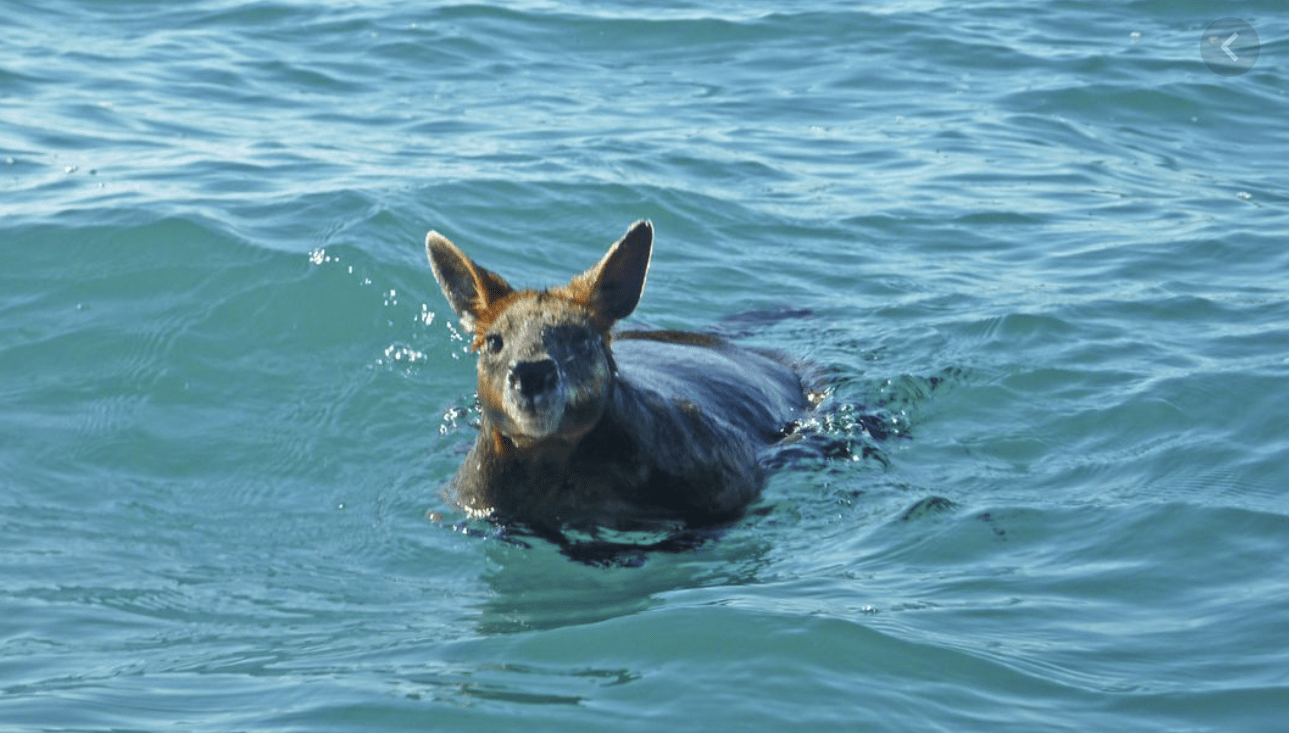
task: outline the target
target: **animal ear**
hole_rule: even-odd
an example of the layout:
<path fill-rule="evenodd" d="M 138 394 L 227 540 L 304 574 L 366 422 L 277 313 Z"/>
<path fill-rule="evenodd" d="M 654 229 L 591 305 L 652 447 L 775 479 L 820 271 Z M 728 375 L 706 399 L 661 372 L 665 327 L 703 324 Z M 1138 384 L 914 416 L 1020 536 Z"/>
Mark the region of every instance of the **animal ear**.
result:
<path fill-rule="evenodd" d="M 606 327 L 630 314 L 639 302 L 645 283 L 651 256 L 653 229 L 650 222 L 642 220 L 633 224 L 622 238 L 614 244 L 597 264 L 571 281 L 567 289 L 575 298 L 588 304 L 597 318 L 605 322 Z"/>
<path fill-rule="evenodd" d="M 436 231 L 430 231 L 426 238 L 426 250 L 434 276 L 451 306 L 461 319 L 462 326 L 469 332 L 474 332 L 481 315 L 493 304 L 513 292 L 508 283 L 500 276 L 477 265 L 454 244 Z"/>

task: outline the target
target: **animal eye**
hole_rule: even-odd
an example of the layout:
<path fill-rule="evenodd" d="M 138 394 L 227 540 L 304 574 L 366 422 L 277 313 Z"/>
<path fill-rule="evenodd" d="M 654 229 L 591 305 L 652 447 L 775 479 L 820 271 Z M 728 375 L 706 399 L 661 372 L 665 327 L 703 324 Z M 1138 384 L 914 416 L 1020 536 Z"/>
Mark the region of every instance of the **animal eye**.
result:
<path fill-rule="evenodd" d="M 498 334 L 487 334 L 485 337 L 485 345 L 489 352 L 494 354 L 500 352 L 504 345 L 502 337 Z"/>

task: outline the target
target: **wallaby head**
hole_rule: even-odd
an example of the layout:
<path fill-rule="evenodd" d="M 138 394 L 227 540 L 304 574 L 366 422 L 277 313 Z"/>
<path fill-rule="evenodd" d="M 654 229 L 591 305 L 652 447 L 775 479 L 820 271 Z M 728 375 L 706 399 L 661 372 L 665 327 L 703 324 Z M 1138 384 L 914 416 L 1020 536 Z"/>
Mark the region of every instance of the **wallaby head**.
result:
<path fill-rule="evenodd" d="M 600 420 L 613 393 L 614 371 L 609 332 L 614 323 L 630 314 L 637 305 L 645 283 L 651 253 L 652 227 L 646 220 L 635 223 L 598 263 L 562 287 L 541 291 L 513 289 L 502 277 L 477 265 L 448 239 L 431 230 L 425 243 L 435 278 L 466 331 L 474 336 L 472 347 L 478 354 L 478 391 L 486 429 L 520 449 L 554 441 L 574 445 Z"/>

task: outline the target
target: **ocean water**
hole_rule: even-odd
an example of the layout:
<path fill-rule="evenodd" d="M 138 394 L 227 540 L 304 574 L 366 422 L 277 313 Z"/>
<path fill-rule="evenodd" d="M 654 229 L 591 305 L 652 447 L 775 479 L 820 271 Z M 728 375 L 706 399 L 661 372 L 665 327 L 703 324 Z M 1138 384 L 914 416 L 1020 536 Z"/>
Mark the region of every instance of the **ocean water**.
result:
<path fill-rule="evenodd" d="M 1282 3 L 981 1 L 583 3 L 579 0 L 477 3 L 4 0 L 0 87 L 0 731 L 791 730 L 938 731 L 1275 731 L 1289 716 L 1289 185 L 1288 20 Z M 473 439 L 473 364 L 425 262 L 423 234 L 433 227 L 518 284 L 553 285 L 591 264 L 633 219 L 656 223 L 654 265 L 636 324 L 722 331 L 811 360 L 829 375 L 830 397 L 799 443 L 784 448 L 756 511 L 705 545 L 606 567 L 576 563 L 540 541 L 527 548 L 459 529 L 439 493 Z M 1240 76 L 1215 74 L 1200 57 L 1205 28 L 1223 16 L 1239 16 L 1258 32 L 1258 62 Z"/>

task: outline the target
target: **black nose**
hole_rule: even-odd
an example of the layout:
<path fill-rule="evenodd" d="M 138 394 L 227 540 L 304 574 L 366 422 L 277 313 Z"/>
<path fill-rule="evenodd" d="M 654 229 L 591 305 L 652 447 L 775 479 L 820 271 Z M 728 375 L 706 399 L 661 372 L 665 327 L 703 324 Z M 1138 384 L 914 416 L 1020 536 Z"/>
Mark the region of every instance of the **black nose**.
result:
<path fill-rule="evenodd" d="M 531 397 L 554 389 L 558 381 L 558 372 L 556 364 L 551 358 L 538 361 L 517 362 L 512 366 L 509 376 L 509 382 L 512 388 L 517 386 L 521 395 L 527 397 Z"/>

